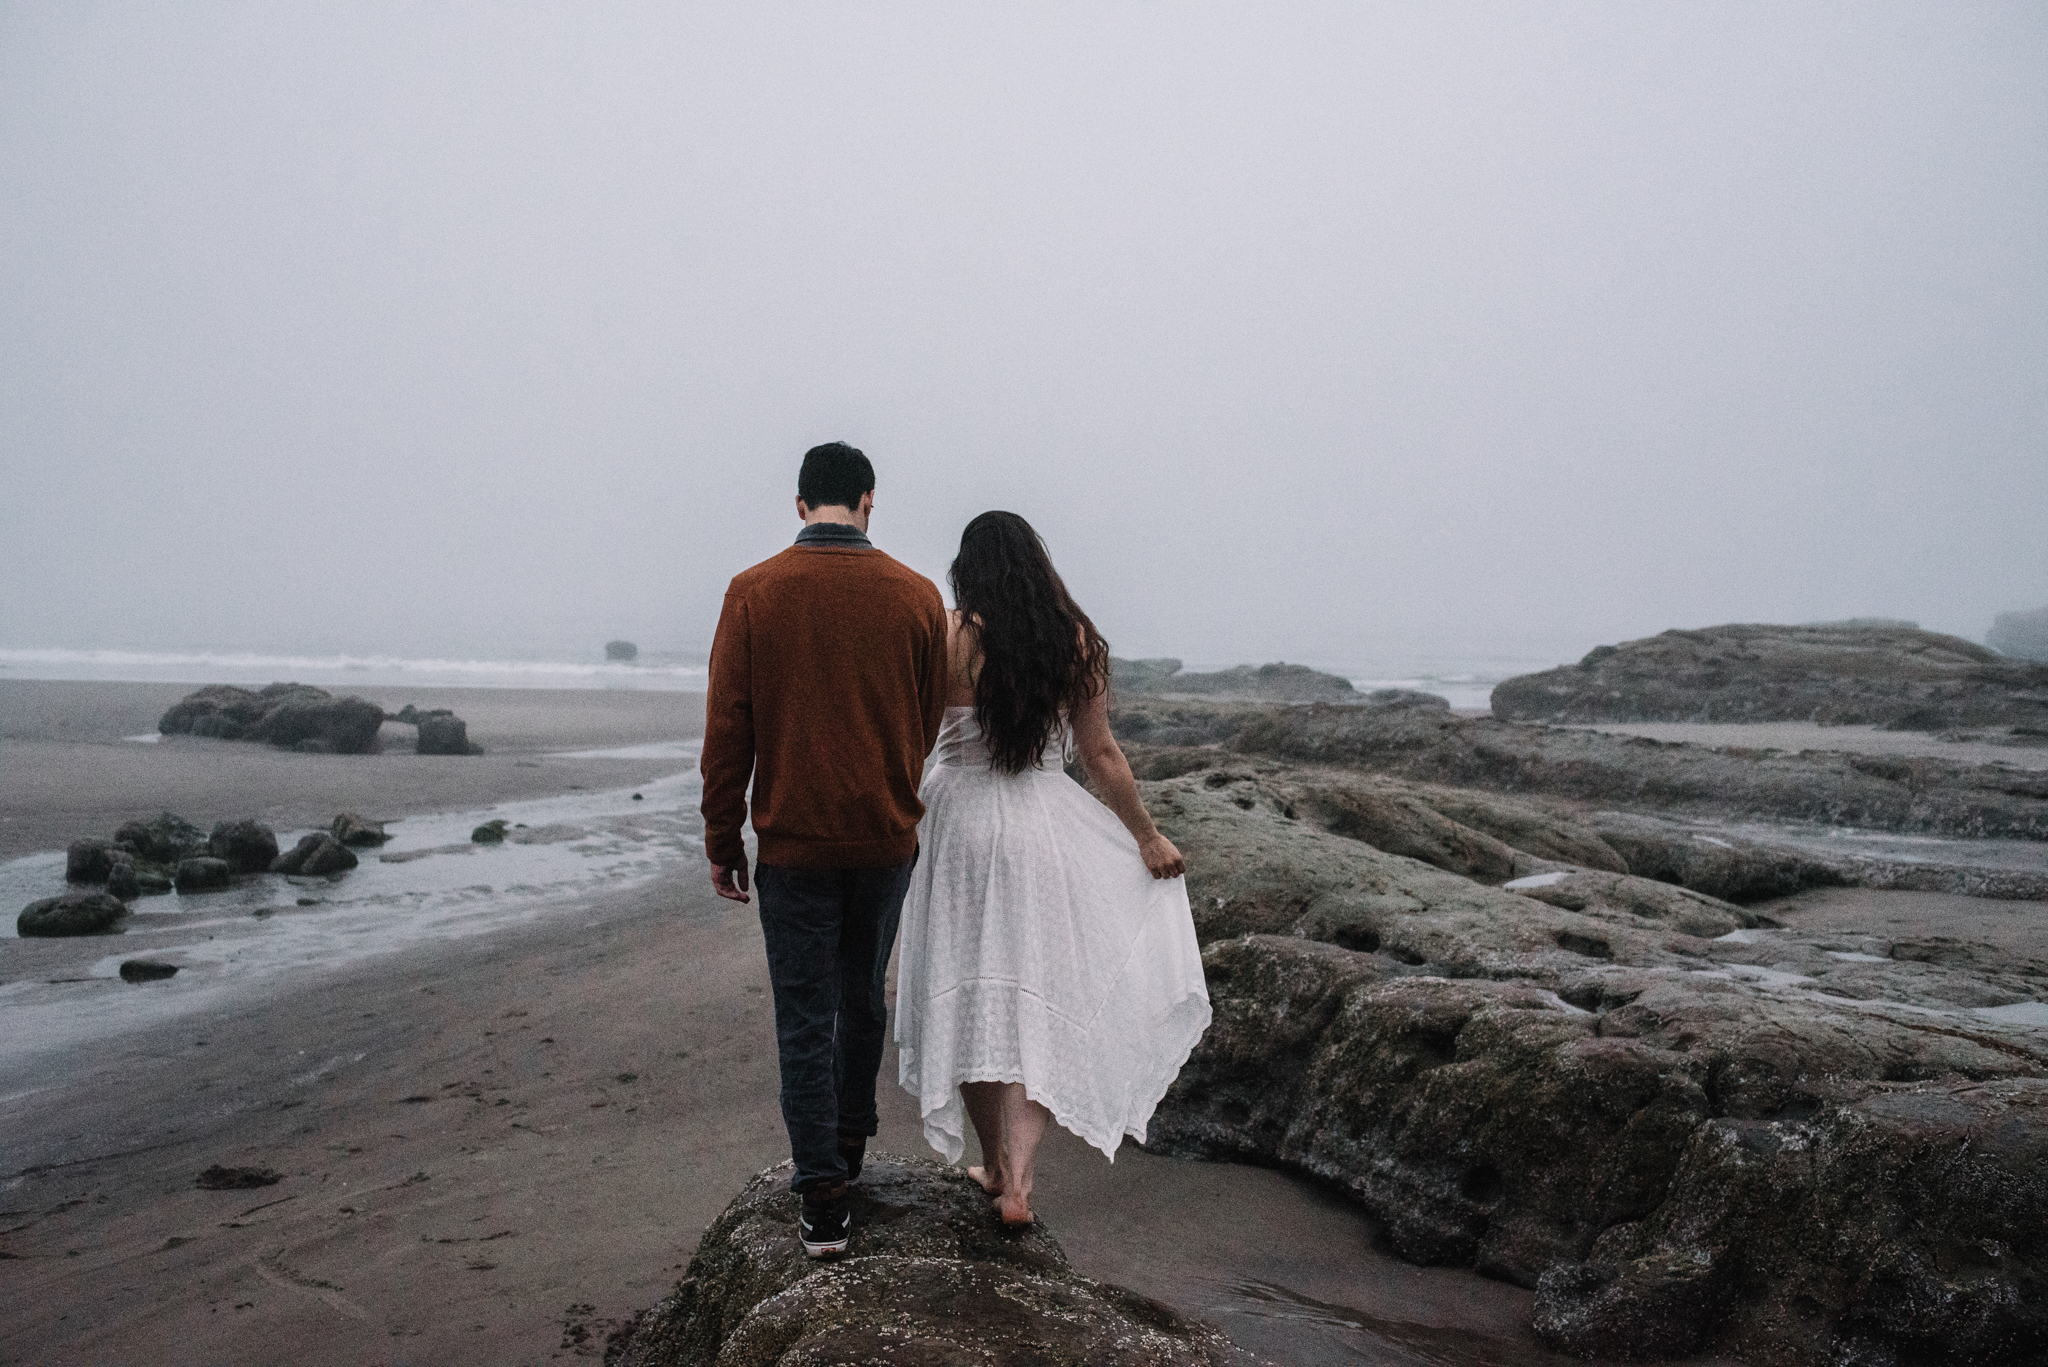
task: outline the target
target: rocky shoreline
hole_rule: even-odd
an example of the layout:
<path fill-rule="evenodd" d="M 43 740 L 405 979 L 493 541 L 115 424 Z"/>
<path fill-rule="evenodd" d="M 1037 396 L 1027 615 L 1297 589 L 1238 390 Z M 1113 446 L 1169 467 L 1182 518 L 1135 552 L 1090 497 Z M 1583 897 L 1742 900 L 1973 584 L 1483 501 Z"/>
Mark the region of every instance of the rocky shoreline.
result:
<path fill-rule="evenodd" d="M 1536 1290 L 1536 1332 L 1561 1352 L 1643 1359 L 1714 1349 L 1758 1363 L 2034 1362 L 2048 1343 L 2048 958 L 1955 936 L 1806 932 L 1771 918 L 1769 899 L 1828 884 L 1876 884 L 1885 871 L 1760 840 L 1700 839 L 1705 820 L 1850 822 L 1881 829 L 2037 841 L 2048 836 L 2048 775 L 1931 760 L 1735 752 L 1452 715 L 1437 699 L 1382 694 L 1359 706 L 1247 707 L 1136 698 L 1115 710 L 1153 816 L 1184 851 L 1217 1021 L 1158 1111 L 1148 1148 L 1180 1156 L 1280 1164 L 1337 1184 L 1385 1224 L 1396 1251 L 1417 1262 L 1464 1265 Z M 2038 899 L 2048 882 L 2020 870 L 1999 891 Z"/>
<path fill-rule="evenodd" d="M 962 1172 L 940 1162 L 875 1152 L 851 1194 L 856 1228 L 854 1256 L 822 1264 L 803 1257 L 795 1235 L 799 1199 L 787 1189 L 792 1169 L 787 1161 L 756 1176 L 706 1231 L 675 1292 L 615 1332 L 604 1357 L 612 1367 L 761 1367 L 829 1362 L 1004 1363 L 1024 1367 L 1260 1367 L 1260 1361 L 1213 1328 L 1132 1291 L 1079 1276 L 1043 1223 L 1020 1233 L 1005 1232 L 983 1192 Z"/>
<path fill-rule="evenodd" d="M 1665 632 L 1659 636 L 1596 648 L 1575 664 L 1505 681 L 1492 691 L 1493 714 L 1504 720 L 1594 722 L 1811 720 L 1827 724 L 1878 724 L 1892 729 L 1939 732 L 1990 727 L 2048 741 L 2048 664 L 2010 657 L 1956 637 L 1921 630 L 1907 623 L 1843 623 L 1796 626 L 1736 624 Z"/>
<path fill-rule="evenodd" d="M 1875 756 L 1812 750 L 1796 753 L 1710 748 L 1570 728 L 1455 716 L 1441 699 L 1402 693 L 1351 706 L 1272 707 L 1142 699 L 1120 703 L 1113 721 L 1119 740 L 1139 748 L 1147 774 L 1160 778 L 1213 764 L 1219 754 L 1364 770 L 1380 778 L 1683 817 L 1810 823 L 1959 838 L 2048 840 L 2048 772 L 1997 765 L 1968 765 L 1931 757 Z"/>

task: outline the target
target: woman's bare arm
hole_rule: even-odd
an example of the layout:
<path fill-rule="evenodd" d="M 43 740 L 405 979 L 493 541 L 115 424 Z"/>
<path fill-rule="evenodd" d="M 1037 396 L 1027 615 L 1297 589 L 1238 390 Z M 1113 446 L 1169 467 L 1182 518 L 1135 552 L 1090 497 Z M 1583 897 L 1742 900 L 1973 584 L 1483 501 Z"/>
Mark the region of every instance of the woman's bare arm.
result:
<path fill-rule="evenodd" d="M 1094 790 L 1138 842 L 1140 854 L 1154 878 L 1175 878 L 1185 873 L 1185 859 L 1171 841 L 1160 833 L 1140 797 L 1131 768 L 1110 730 L 1107 687 L 1096 693 L 1073 719 L 1077 751 Z"/>

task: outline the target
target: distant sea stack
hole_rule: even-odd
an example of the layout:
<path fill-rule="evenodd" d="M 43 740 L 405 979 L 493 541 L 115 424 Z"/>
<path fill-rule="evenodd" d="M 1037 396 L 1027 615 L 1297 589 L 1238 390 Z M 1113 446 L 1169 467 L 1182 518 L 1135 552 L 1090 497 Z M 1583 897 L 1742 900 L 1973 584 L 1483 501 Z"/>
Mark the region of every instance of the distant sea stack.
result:
<path fill-rule="evenodd" d="M 1503 681 L 1492 692 L 1492 712 L 1501 720 L 1584 723 L 1813 721 L 1823 724 L 1874 724 L 1897 730 L 1941 731 L 1969 727 L 2048 729 L 2048 665 L 2017 661 L 1957 637 L 1869 619 L 1856 622 L 1801 626 L 1736 624 L 1667 632 L 1654 637 L 1595 648 L 1577 664 Z"/>
<path fill-rule="evenodd" d="M 1243 665 L 1212 673 L 1182 673 L 1179 659 L 1160 658 L 1140 660 L 1111 659 L 1113 688 L 1121 695 L 1195 696 L 1220 699 L 1293 702 L 1354 702 L 1362 700 L 1349 680 L 1296 664 L 1272 663 L 1260 666 Z"/>
<path fill-rule="evenodd" d="M 608 642 L 604 648 L 606 659 L 611 662 L 632 663 L 637 660 L 638 648 L 634 642 L 620 639 Z"/>
<path fill-rule="evenodd" d="M 2048 606 L 2031 611 L 1999 613 L 1986 639 L 1987 646 L 2003 655 L 2036 662 L 2048 662 Z"/>

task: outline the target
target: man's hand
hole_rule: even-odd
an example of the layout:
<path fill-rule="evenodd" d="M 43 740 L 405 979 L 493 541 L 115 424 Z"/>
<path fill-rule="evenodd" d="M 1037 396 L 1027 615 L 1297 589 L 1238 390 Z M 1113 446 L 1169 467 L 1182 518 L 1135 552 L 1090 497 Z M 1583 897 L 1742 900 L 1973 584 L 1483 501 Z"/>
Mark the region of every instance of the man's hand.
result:
<path fill-rule="evenodd" d="M 748 890 L 749 884 L 748 868 L 744 858 L 736 866 L 726 866 L 712 863 L 712 888 L 720 897 L 743 903 L 749 902 Z"/>

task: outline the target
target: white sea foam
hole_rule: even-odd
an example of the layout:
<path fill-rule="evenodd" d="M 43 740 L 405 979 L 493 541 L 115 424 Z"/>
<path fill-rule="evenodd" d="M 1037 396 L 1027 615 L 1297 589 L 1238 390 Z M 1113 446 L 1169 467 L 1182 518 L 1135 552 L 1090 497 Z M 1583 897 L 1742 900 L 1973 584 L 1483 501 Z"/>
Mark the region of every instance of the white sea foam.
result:
<path fill-rule="evenodd" d="M 704 663 L 653 656 L 647 663 L 550 659 L 524 660 L 402 657 L 384 654 L 273 653 L 199 650 L 157 652 L 104 649 L 9 649 L 0 649 L 0 677 L 104 681 L 263 684 L 285 680 L 321 685 L 374 686 L 692 690 L 703 688 L 708 673 Z"/>

